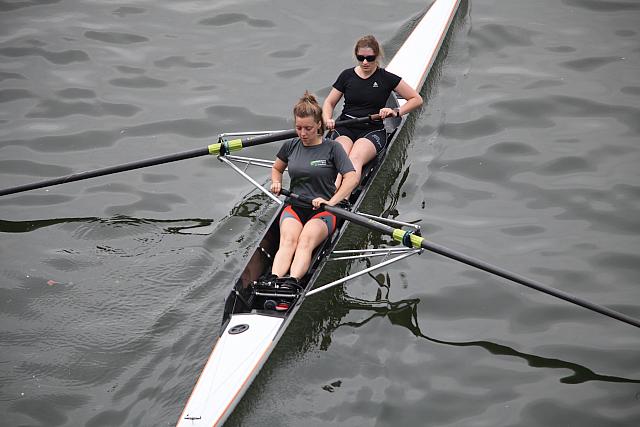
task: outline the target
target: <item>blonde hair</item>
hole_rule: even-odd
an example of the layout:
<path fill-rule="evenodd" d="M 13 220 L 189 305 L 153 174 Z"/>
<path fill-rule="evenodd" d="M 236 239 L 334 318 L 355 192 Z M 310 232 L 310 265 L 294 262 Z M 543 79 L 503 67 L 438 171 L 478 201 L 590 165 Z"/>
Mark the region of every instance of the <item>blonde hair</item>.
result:
<path fill-rule="evenodd" d="M 376 61 L 382 60 L 384 57 L 384 53 L 381 47 L 376 38 L 372 35 L 366 35 L 357 40 L 354 49 L 354 55 L 357 55 L 358 50 L 362 48 L 368 48 L 372 49 L 374 53 L 377 57 Z"/>
<path fill-rule="evenodd" d="M 298 100 L 293 109 L 294 118 L 297 117 L 301 118 L 312 117 L 316 123 L 320 122 L 319 134 L 323 134 L 325 130 L 325 124 L 322 115 L 322 110 L 315 96 L 306 91 L 305 91 L 304 95 Z"/>

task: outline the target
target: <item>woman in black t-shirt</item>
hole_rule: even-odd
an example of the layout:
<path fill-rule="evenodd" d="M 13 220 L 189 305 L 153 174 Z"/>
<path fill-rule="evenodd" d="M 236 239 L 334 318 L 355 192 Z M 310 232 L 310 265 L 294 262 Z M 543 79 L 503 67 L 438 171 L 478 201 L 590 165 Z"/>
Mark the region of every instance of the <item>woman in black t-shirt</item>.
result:
<path fill-rule="evenodd" d="M 378 114 L 384 119 L 389 116 L 398 116 L 409 113 L 422 105 L 422 98 L 416 91 L 398 76 L 383 69 L 379 65 L 383 55 L 381 48 L 373 35 L 367 35 L 358 40 L 354 48 L 354 52 L 359 65 L 345 70 L 339 75 L 323 105 L 323 117 L 328 129 L 333 130 L 329 137 L 341 143 L 355 167 L 359 183 L 363 166 L 374 158 L 386 145 L 386 133 L 382 122 L 336 127 L 333 118 L 334 107 L 344 95 L 344 104 L 340 120 Z M 407 102 L 398 109 L 385 108 L 385 104 L 392 91 L 396 91 Z"/>
<path fill-rule="evenodd" d="M 306 206 L 293 199 L 287 201 L 280 219 L 280 245 L 273 262 L 271 276 L 267 277 L 266 281 L 274 280 L 289 273 L 288 281 L 296 284 L 306 273 L 309 267 L 313 250 L 335 230 L 337 220 L 333 214 L 319 209 L 323 204 L 332 206 L 349 196 L 358 183 L 354 167 L 340 144 L 335 141 L 322 137 L 325 127 L 322 118 L 322 110 L 313 95 L 306 92 L 294 107 L 295 128 L 298 137 L 283 144 L 272 167 L 272 178 L 271 191 L 276 194 L 280 193 L 283 173 L 287 168 L 291 180 L 290 191 L 313 200 L 312 207 Z M 342 184 L 336 189 L 335 181 L 338 174 L 343 176 Z"/>

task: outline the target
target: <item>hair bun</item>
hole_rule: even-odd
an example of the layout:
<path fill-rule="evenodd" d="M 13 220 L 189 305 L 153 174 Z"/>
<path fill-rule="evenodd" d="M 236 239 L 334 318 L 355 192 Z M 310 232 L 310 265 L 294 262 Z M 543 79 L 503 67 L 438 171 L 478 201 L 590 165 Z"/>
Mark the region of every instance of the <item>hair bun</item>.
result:
<path fill-rule="evenodd" d="M 313 104 L 317 104 L 317 100 L 315 96 L 307 91 L 306 90 L 304 94 L 300 100 L 300 101 L 307 102 Z"/>
<path fill-rule="evenodd" d="M 319 131 L 322 134 L 325 130 L 325 126 L 324 121 L 322 115 L 322 109 L 317 100 L 315 96 L 306 90 L 302 97 L 298 101 L 294 107 L 293 111 L 294 117 L 313 117 L 315 121 L 321 125 Z"/>

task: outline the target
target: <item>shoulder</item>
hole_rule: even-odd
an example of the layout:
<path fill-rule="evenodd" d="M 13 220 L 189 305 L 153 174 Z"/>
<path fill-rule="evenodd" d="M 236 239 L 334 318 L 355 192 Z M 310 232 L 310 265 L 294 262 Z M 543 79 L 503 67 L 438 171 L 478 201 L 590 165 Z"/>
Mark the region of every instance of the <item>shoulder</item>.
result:
<path fill-rule="evenodd" d="M 300 138 L 296 137 L 286 141 L 283 145 L 284 146 L 288 147 L 286 148 L 291 148 L 295 146 L 301 141 Z"/>
<path fill-rule="evenodd" d="M 285 160 L 294 150 L 294 149 L 299 141 L 300 141 L 299 138 L 294 138 L 284 142 L 281 146 L 277 156 L 283 160 Z"/>
<path fill-rule="evenodd" d="M 379 66 L 378 70 L 379 72 L 387 77 L 394 77 L 399 78 L 401 77 L 397 75 L 391 72 L 390 72 L 384 68 L 380 68 Z"/>
<path fill-rule="evenodd" d="M 344 69 L 339 75 L 338 77 L 339 81 L 340 79 L 344 80 L 352 78 L 355 74 L 355 70 L 352 66 L 351 68 Z"/>
<path fill-rule="evenodd" d="M 401 77 L 391 72 L 390 72 L 383 68 L 378 68 L 378 70 L 383 77 L 389 81 L 394 82 L 394 86 L 398 84 L 402 79 Z"/>

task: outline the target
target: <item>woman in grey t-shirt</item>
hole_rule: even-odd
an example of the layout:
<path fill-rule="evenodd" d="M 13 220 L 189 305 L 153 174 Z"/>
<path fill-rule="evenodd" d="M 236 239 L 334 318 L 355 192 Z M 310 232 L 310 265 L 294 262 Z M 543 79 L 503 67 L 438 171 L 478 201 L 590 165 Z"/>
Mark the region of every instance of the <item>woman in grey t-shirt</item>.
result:
<path fill-rule="evenodd" d="M 294 107 L 295 128 L 298 137 L 283 144 L 273 165 L 271 191 L 276 194 L 280 193 L 283 172 L 287 167 L 291 180 L 290 191 L 313 200 L 312 207 L 303 205 L 295 200 L 288 200 L 280 219 L 280 245 L 273 262 L 271 276 L 266 280 L 273 280 L 289 273 L 288 283 L 294 284 L 305 275 L 309 267 L 313 250 L 335 230 L 336 220 L 334 215 L 319 209 L 322 204 L 335 205 L 349 196 L 358 183 L 354 167 L 340 144 L 322 136 L 325 129 L 322 117 L 322 110 L 314 96 L 306 92 Z M 335 181 L 339 172 L 343 177 L 342 184 L 336 190 Z"/>

